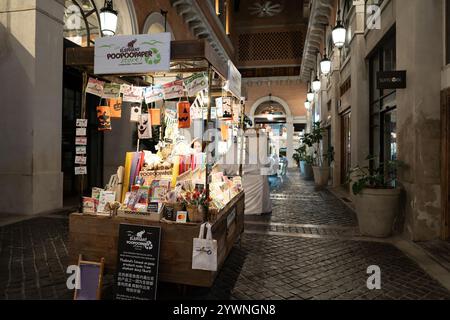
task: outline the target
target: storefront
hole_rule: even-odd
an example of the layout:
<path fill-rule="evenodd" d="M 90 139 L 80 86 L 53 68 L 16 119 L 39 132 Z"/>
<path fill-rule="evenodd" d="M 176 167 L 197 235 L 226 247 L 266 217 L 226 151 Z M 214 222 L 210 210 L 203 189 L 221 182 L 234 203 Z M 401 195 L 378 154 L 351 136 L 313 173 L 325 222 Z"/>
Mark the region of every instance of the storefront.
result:
<path fill-rule="evenodd" d="M 206 287 L 212 286 L 214 279 L 232 248 L 243 232 L 245 198 L 240 170 L 228 170 L 229 167 L 239 168 L 243 150 L 242 143 L 243 107 L 240 97 L 240 77 L 230 61 L 228 68 L 221 63 L 206 41 L 170 41 L 170 34 L 137 35 L 126 37 L 111 37 L 97 40 L 95 48 L 69 48 L 66 52 L 66 64 L 81 71 L 84 79 L 84 88 L 81 118 L 76 120 L 76 147 L 78 154 L 75 161 L 75 172 L 83 178 L 88 171 L 86 152 L 89 145 L 85 129 L 93 120 L 99 131 L 114 135 L 117 153 L 108 152 L 114 160 L 107 163 L 119 163 L 105 188 L 100 185 L 81 195 L 80 210 L 70 216 L 70 257 L 74 263 L 80 254 L 86 259 L 96 261 L 105 258 L 105 272 L 116 273 L 118 263 L 119 231 L 123 224 L 159 227 L 161 231 L 159 270 L 159 281 Z M 210 270 L 200 269 L 193 264 L 193 239 L 198 237 L 201 226 L 208 222 L 211 226 L 212 237 L 217 243 L 216 258 Z M 99 102 L 95 119 L 87 118 L 86 97 L 94 95 Z M 124 150 L 121 141 L 134 141 L 131 148 Z"/>

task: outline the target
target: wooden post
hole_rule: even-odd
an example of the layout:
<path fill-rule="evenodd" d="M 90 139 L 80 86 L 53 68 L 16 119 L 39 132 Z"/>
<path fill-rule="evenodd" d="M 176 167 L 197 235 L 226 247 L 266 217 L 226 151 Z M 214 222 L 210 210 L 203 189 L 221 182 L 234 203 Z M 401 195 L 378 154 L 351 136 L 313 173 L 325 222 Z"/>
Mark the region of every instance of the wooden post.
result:
<path fill-rule="evenodd" d="M 86 120 L 87 110 L 86 95 L 86 91 L 88 83 L 88 76 L 87 72 L 83 72 L 82 78 L 83 80 L 82 94 L 81 109 L 81 118 Z M 83 203 L 84 187 L 85 175 L 81 175 L 80 180 L 80 198 L 79 213 L 83 212 Z"/>

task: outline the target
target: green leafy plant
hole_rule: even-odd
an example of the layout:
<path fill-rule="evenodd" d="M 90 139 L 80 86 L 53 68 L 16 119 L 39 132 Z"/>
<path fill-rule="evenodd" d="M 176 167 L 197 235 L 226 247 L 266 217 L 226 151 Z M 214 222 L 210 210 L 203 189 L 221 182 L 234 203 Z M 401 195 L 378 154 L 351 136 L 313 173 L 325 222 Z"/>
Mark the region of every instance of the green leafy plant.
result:
<path fill-rule="evenodd" d="M 313 158 L 312 164 L 316 166 L 323 166 L 327 159 L 332 159 L 334 155 L 333 149 L 331 148 L 324 154 L 321 148 L 321 142 L 324 136 L 324 133 L 326 129 L 322 127 L 321 121 L 313 123 L 311 132 L 305 134 L 302 139 L 302 143 L 313 150 L 312 158 Z"/>
<path fill-rule="evenodd" d="M 293 158 L 294 160 L 297 164 L 297 166 L 300 166 L 300 162 L 303 161 L 307 163 L 308 164 L 312 164 L 313 162 L 313 156 L 307 153 L 307 145 L 303 144 L 298 148 L 296 149 L 294 155 L 293 153 Z"/>
<path fill-rule="evenodd" d="M 384 189 L 395 188 L 397 183 L 397 171 L 399 167 L 404 167 L 404 163 L 398 160 L 392 160 L 384 163 L 380 163 L 376 166 L 357 166 L 351 169 L 349 173 L 348 182 L 352 182 L 352 191 L 355 196 L 361 193 L 363 189 L 367 188 Z M 373 161 L 377 158 L 371 155 L 366 158 L 366 160 Z"/>

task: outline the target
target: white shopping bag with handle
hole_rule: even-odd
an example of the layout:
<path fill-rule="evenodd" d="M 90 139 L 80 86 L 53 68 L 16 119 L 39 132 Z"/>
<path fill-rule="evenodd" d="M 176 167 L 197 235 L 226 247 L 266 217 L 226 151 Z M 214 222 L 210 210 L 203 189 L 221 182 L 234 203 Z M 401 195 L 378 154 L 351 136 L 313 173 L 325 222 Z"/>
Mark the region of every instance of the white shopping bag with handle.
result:
<path fill-rule="evenodd" d="M 193 239 L 193 248 L 192 265 L 192 269 L 197 270 L 213 271 L 217 271 L 217 241 L 212 239 L 212 227 L 210 223 L 205 223 L 201 225 L 199 237 Z M 207 229 L 207 234 L 205 239 L 204 234 L 205 225 Z"/>

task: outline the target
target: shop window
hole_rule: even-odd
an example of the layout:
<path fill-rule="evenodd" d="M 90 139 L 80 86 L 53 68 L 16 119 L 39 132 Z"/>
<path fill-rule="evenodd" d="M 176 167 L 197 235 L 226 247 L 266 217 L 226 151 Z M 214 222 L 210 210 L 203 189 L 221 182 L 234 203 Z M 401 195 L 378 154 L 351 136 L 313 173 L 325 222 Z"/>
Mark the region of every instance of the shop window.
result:
<path fill-rule="evenodd" d="M 341 152 L 342 156 L 341 167 L 341 183 L 345 184 L 348 179 L 351 167 L 351 112 L 347 112 L 341 116 Z"/>
<path fill-rule="evenodd" d="M 372 55 L 369 61 L 370 73 L 370 152 L 376 159 L 370 164 L 375 167 L 382 163 L 396 159 L 397 155 L 396 128 L 396 90 L 379 90 L 377 87 L 377 73 L 380 71 L 390 71 L 396 69 L 396 50 L 395 35 L 392 30 L 385 39 L 379 45 Z M 388 172 L 385 174 L 394 174 Z"/>

